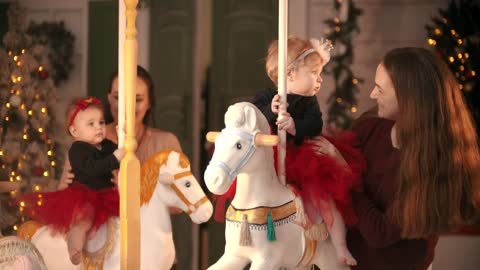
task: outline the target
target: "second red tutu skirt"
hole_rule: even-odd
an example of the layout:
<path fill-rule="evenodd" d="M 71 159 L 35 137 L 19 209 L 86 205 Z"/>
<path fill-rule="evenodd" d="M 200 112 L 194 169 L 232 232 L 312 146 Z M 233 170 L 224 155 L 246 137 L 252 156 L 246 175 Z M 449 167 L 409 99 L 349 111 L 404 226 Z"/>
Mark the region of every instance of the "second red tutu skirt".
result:
<path fill-rule="evenodd" d="M 100 190 L 93 190 L 82 184 L 75 182 L 72 186 L 64 190 L 52 192 L 29 193 L 22 196 L 16 201 L 23 204 L 23 213 L 33 219 L 44 224 L 47 224 L 56 232 L 64 233 L 68 231 L 71 225 L 83 220 L 92 220 L 92 230 L 95 231 L 112 216 L 119 216 L 119 196 L 117 188 L 114 187 Z"/>

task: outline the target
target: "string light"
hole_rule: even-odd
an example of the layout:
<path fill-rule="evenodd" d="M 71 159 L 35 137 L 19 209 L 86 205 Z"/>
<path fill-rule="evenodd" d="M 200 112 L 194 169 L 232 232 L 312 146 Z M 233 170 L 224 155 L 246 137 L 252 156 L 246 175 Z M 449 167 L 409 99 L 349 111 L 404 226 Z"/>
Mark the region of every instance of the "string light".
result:
<path fill-rule="evenodd" d="M 44 171 L 43 174 L 45 177 L 48 177 L 49 175 L 48 171 Z"/>

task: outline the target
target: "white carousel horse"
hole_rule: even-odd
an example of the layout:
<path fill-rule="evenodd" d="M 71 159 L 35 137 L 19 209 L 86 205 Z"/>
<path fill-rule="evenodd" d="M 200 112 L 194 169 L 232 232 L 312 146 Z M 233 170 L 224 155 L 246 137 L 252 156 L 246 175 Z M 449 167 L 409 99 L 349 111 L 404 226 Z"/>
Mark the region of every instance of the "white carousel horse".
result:
<path fill-rule="evenodd" d="M 171 269 L 175 256 L 175 252 L 169 211 L 169 207 L 180 208 L 189 215 L 193 222 L 200 223 L 208 221 L 212 214 L 212 204 L 205 195 L 200 185 L 190 171 L 190 164 L 187 157 L 181 153 L 169 150 L 164 150 L 154 155 L 141 166 L 141 206 L 140 210 L 141 228 L 141 270 Z M 19 234 L 26 238 L 31 239 L 32 243 L 39 249 L 49 270 L 92 269 L 115 270 L 120 269 L 120 243 L 119 218 L 111 218 L 107 225 L 103 225 L 98 231 L 94 239 L 87 241 L 85 255 L 80 265 L 75 266 L 70 262 L 64 235 L 52 235 L 47 225 L 40 228 L 34 223 L 25 223 L 19 230 Z"/>
<path fill-rule="evenodd" d="M 273 150 L 271 146 L 276 144 L 278 140 L 276 136 L 268 135 L 270 130 L 267 120 L 259 110 L 251 103 L 243 102 L 231 105 L 225 115 L 225 129 L 220 133 L 208 133 L 207 139 L 215 142 L 215 150 L 212 158 L 205 172 L 204 177 L 207 187 L 213 194 L 224 194 L 229 188 L 236 176 L 237 181 L 236 194 L 226 214 L 226 225 L 225 234 L 226 242 L 224 254 L 209 270 L 224 269 L 242 269 L 251 262 L 251 270 L 276 270 L 282 267 L 288 269 L 307 269 L 312 263 L 325 270 L 350 269 L 338 263 L 334 247 L 329 238 L 321 242 L 316 242 L 305 238 L 303 228 L 298 221 L 301 207 L 300 201 L 288 187 L 280 183 L 274 167 Z"/>

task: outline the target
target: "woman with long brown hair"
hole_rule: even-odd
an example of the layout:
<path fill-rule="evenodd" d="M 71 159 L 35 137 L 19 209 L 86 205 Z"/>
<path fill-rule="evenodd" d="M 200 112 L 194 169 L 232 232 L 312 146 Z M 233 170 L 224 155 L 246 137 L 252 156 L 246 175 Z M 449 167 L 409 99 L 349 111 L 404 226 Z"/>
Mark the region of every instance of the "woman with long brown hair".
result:
<path fill-rule="evenodd" d="M 445 63 L 430 51 L 420 48 L 399 48 L 388 52 L 377 68 L 375 79 L 375 86 L 370 96 L 378 105 L 378 117 L 361 117 L 353 127 L 358 135 L 361 149 L 367 162 L 367 171 L 364 176 L 364 191 L 352 193 L 353 205 L 359 222 L 347 232 L 347 245 L 359 264 L 352 269 L 384 270 L 409 269 L 422 270 L 427 269 L 433 260 L 434 250 L 439 234 L 448 232 L 472 220 L 477 213 L 479 200 L 480 160 L 477 136 L 472 119 L 467 109 L 457 82 Z M 321 146 L 323 152 L 333 153 L 332 146 Z"/>

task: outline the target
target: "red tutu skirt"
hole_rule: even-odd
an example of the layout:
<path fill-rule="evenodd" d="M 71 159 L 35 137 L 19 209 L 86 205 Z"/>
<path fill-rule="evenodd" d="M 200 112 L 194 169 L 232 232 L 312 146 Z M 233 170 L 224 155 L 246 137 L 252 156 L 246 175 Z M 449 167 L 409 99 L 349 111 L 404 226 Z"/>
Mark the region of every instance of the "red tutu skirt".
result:
<path fill-rule="evenodd" d="M 329 228 L 333 224 L 332 203 L 333 202 L 343 218 L 346 224 L 349 225 L 356 223 L 356 216 L 352 207 L 350 191 L 361 189 L 361 177 L 366 168 L 366 163 L 361 153 L 356 148 L 357 144 L 355 135 L 352 133 L 345 133 L 342 137 L 335 139 L 324 137 L 329 141 L 337 148 L 348 164 L 348 166 L 341 164 L 335 159 L 329 156 L 317 153 L 317 147 L 312 141 L 308 141 L 299 146 L 291 142 L 287 143 L 285 166 L 287 184 L 293 186 L 298 194 L 302 197 L 305 211 L 310 220 L 314 221 L 316 216 L 320 215 Z M 215 220 L 220 221 L 224 221 L 225 203 L 227 199 L 231 201 L 234 198 L 236 190 L 236 179 L 228 192 L 221 196 L 215 196 L 214 201 L 216 199 Z M 277 161 L 277 151 L 275 146 L 275 162 Z"/>
<path fill-rule="evenodd" d="M 48 224 L 56 232 L 64 233 L 68 231 L 71 225 L 82 220 L 92 220 L 92 231 L 96 230 L 112 216 L 119 216 L 119 196 L 117 188 L 113 187 L 108 189 L 94 190 L 82 184 L 75 182 L 72 186 L 64 190 L 52 192 L 29 193 L 22 196 L 16 200 L 19 204 L 23 202 L 23 213 L 31 218 L 44 224 Z"/>

